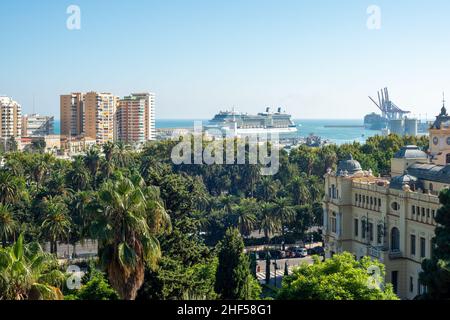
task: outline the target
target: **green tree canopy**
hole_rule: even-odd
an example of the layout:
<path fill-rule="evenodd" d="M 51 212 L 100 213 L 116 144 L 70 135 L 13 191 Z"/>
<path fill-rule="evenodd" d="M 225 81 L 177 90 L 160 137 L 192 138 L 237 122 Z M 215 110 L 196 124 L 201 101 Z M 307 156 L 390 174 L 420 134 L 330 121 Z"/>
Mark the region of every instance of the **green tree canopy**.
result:
<path fill-rule="evenodd" d="M 377 283 L 382 283 L 384 276 L 384 265 L 377 261 L 372 261 L 370 258 L 366 257 L 358 261 L 349 253 L 335 255 L 334 257 L 323 262 L 316 257 L 314 265 L 308 265 L 305 264 L 294 270 L 293 274 L 283 279 L 282 288 L 279 293 L 278 298 L 284 300 L 394 300 L 398 299 L 393 291 L 392 285 L 378 286 Z"/>
<path fill-rule="evenodd" d="M 255 279 L 250 272 L 250 262 L 248 257 L 244 252 L 244 244 L 241 236 L 238 230 L 230 228 L 227 231 L 224 238 L 219 245 L 219 251 L 218 255 L 219 261 L 219 265 L 217 269 L 216 278 L 215 289 L 222 299 L 233 300 L 248 300 L 260 298 L 259 297 L 261 290 Z"/>

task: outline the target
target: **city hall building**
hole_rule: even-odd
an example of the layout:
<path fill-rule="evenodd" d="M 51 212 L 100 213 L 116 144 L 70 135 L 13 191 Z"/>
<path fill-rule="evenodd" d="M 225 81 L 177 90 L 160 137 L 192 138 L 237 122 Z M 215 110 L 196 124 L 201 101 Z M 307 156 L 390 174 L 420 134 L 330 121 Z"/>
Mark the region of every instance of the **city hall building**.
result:
<path fill-rule="evenodd" d="M 430 141 L 429 153 L 425 153 L 415 146 L 406 146 L 396 153 L 391 161 L 391 178 L 375 177 L 370 170 L 364 170 L 359 163 L 350 156 L 348 160 L 340 161 L 335 173 L 329 169 L 325 175 L 325 188 L 326 194 L 323 201 L 325 250 L 328 257 L 336 253 L 351 252 L 358 258 L 369 256 L 382 262 L 386 267 L 386 281 L 392 283 L 397 294 L 403 299 L 412 299 L 426 290 L 418 281 L 422 260 L 431 256 L 432 240 L 436 226 L 434 218 L 440 206 L 438 195 L 441 190 L 450 187 L 450 118 L 444 106 L 429 131 Z"/>

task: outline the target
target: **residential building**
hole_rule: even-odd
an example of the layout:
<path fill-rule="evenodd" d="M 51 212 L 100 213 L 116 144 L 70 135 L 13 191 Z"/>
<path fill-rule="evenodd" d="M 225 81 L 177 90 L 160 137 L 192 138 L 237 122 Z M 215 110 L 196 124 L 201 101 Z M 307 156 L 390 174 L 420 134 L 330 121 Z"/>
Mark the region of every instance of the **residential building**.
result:
<path fill-rule="evenodd" d="M 97 139 L 83 136 L 74 137 L 70 138 L 64 137 L 61 136 L 61 149 L 70 156 L 72 156 L 84 153 L 94 146 L 95 144 L 96 146 L 96 140 Z"/>
<path fill-rule="evenodd" d="M 83 107 L 84 93 L 73 93 L 69 94 L 60 96 L 60 110 L 61 132 L 61 136 L 69 137 L 80 136 L 83 132 L 83 124 L 84 114 Z"/>
<path fill-rule="evenodd" d="M 61 136 L 72 137 L 77 137 L 81 135 L 95 139 L 98 144 L 104 144 L 105 142 L 114 140 L 115 120 L 115 114 L 119 98 L 109 93 L 87 92 L 89 93 L 74 93 L 66 95 L 61 95 Z"/>
<path fill-rule="evenodd" d="M 16 138 L 21 138 L 21 105 L 9 97 L 4 96 L 0 96 L 0 112 L 1 116 L 0 127 L 0 137 L 9 139 L 13 137 Z"/>
<path fill-rule="evenodd" d="M 32 114 L 30 115 L 24 115 L 22 118 L 22 134 L 21 132 L 22 137 L 30 137 L 50 135 L 54 135 L 54 117 L 50 116 L 42 116 L 38 114 Z"/>
<path fill-rule="evenodd" d="M 384 263 L 386 267 L 386 281 L 392 283 L 397 294 L 404 299 L 412 299 L 426 290 L 418 281 L 422 260 L 431 257 L 432 243 L 436 226 L 434 218 L 440 206 L 438 195 L 440 191 L 450 186 L 450 118 L 444 105 L 430 130 L 430 149 L 428 155 L 415 146 L 405 146 L 395 155 L 391 162 L 391 178 L 375 177 L 370 170 L 364 170 L 358 162 L 352 158 L 339 162 L 336 173 L 329 169 L 324 177 L 326 194 L 323 201 L 325 250 L 328 257 L 345 251 L 351 252 L 358 258 L 369 256 Z"/>
<path fill-rule="evenodd" d="M 129 96 L 127 96 L 120 100 L 116 118 L 117 128 L 117 140 L 130 144 L 141 144 L 147 141 L 156 139 L 155 120 L 155 101 L 154 94 L 150 93 L 134 93 Z"/>
<path fill-rule="evenodd" d="M 60 151 L 61 147 L 61 139 L 60 135 L 46 135 L 44 136 L 22 137 L 21 140 L 20 150 L 25 150 L 33 151 L 33 143 L 37 142 L 41 142 L 44 143 L 45 147 L 43 151 L 49 153 L 57 154 Z"/>
<path fill-rule="evenodd" d="M 113 141 L 114 139 L 115 116 L 119 98 L 110 93 L 103 93 L 89 92 L 84 95 L 84 108 L 83 127 L 85 136 L 96 139 L 97 144 L 103 144 L 109 141 Z"/>

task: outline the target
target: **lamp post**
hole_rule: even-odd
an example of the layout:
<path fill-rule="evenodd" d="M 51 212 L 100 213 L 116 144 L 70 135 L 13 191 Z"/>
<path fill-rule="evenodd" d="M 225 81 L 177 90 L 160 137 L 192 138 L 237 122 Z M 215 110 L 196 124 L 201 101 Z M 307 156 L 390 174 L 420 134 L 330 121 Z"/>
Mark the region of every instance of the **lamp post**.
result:
<path fill-rule="evenodd" d="M 274 275 L 275 273 L 274 277 L 275 287 L 277 287 L 277 271 L 278 267 L 277 263 L 277 259 L 275 258 L 273 263 L 274 267 Z"/>

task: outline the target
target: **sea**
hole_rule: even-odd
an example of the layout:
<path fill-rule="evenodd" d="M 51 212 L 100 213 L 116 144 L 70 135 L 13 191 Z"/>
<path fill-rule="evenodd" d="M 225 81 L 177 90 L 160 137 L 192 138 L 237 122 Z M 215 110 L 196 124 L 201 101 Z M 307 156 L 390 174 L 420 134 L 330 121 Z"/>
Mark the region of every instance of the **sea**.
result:
<path fill-rule="evenodd" d="M 298 133 L 299 137 L 306 137 L 310 135 L 320 136 L 324 140 L 328 140 L 338 145 L 355 142 L 364 143 L 370 136 L 380 135 L 382 131 L 376 130 L 369 130 L 364 128 L 363 121 L 362 119 L 298 119 L 293 121 L 298 125 Z M 208 124 L 208 119 L 156 119 L 156 128 L 193 128 L 194 122 L 196 121 L 200 121 L 204 124 Z M 60 133 L 60 121 L 55 121 L 54 126 L 56 135 Z"/>

